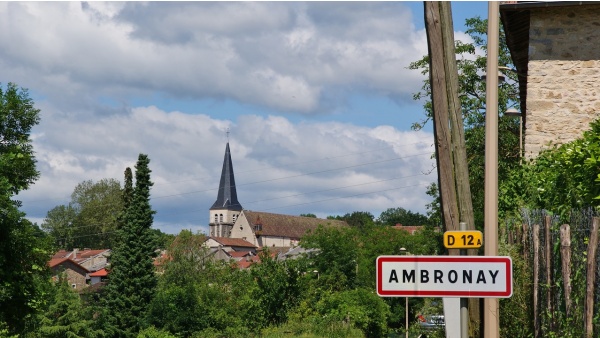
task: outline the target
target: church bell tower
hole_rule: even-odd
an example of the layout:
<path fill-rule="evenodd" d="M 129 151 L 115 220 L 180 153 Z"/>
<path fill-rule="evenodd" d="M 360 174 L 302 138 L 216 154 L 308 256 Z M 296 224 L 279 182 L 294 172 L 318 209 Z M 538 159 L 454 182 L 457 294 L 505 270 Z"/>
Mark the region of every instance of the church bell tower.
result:
<path fill-rule="evenodd" d="M 226 146 L 217 199 L 210 209 L 209 230 L 209 236 L 214 237 L 230 237 L 231 231 L 236 220 L 243 209 L 237 198 L 233 167 L 230 153 L 229 142 Z"/>

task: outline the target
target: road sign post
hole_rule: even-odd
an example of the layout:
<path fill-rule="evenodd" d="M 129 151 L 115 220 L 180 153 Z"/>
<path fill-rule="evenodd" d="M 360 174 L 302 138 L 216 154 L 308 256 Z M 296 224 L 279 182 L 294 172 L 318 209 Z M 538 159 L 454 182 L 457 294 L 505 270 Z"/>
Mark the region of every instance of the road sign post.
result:
<path fill-rule="evenodd" d="M 485 256 L 379 256 L 376 262 L 376 282 L 378 295 L 385 297 L 455 297 L 478 298 L 509 298 L 512 294 L 512 261 L 510 257 L 500 256 L 489 257 Z"/>

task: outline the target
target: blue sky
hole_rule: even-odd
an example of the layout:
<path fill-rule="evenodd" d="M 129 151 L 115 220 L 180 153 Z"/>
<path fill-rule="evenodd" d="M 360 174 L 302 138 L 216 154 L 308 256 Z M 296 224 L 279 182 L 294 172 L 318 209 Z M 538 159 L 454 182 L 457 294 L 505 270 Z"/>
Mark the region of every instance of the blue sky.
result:
<path fill-rule="evenodd" d="M 161 2 L 5 2 L 0 4 L 0 43 L 0 65 L 1 83 L 12 82 L 29 89 L 43 118 L 32 134 L 41 179 L 29 190 L 19 194 L 28 217 L 40 225 L 50 208 L 69 203 L 72 190 L 82 181 L 112 178 L 121 181 L 125 167 L 133 167 L 139 153 L 149 154 L 153 182 L 152 198 L 156 228 L 174 234 L 184 228 L 205 232 L 209 219 L 208 209 L 215 201 L 228 130 L 240 203 L 247 209 L 288 214 L 313 213 L 323 217 L 367 210 L 376 217 L 387 208 L 400 207 L 425 214 L 430 198 L 424 192 L 435 179 L 431 126 L 416 132 L 409 127 L 423 117 L 421 105 L 410 98 L 422 85 L 422 75 L 406 67 L 427 52 L 422 2 L 185 2 L 181 3 Z M 453 13 L 456 38 L 465 40 L 464 19 L 476 16 L 487 17 L 487 2 L 453 2 Z"/>

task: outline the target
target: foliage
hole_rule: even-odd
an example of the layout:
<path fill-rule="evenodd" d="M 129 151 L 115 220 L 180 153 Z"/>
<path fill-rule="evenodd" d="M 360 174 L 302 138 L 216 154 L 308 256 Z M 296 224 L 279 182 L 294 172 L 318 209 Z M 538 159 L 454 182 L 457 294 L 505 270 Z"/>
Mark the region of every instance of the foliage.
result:
<path fill-rule="evenodd" d="M 64 275 L 61 275 L 58 282 L 54 286 L 52 301 L 42 317 L 38 330 L 38 334 L 42 337 L 52 338 L 69 337 L 103 337 L 103 331 L 94 329 L 93 321 L 90 315 L 82 310 L 83 305 L 78 294 L 71 289 Z"/>
<path fill-rule="evenodd" d="M 44 294 L 48 280 L 49 272 L 46 264 L 51 254 L 50 243 L 37 226 L 28 221 L 19 209 L 21 202 L 12 199 L 19 192 L 28 188 L 40 176 L 35 167 L 36 162 L 29 132 L 39 121 L 39 110 L 34 107 L 34 102 L 29 98 L 27 90 L 18 88 L 15 84 L 9 82 L 5 89 L 0 86 L 0 323 L 5 324 L 9 335 L 22 333 L 28 320 L 43 306 Z"/>
<path fill-rule="evenodd" d="M 42 228 L 55 238 L 60 247 L 68 249 L 77 248 L 112 248 L 114 244 L 114 235 L 117 229 L 118 217 L 124 207 L 120 182 L 114 179 L 102 179 L 95 183 L 91 180 L 83 181 L 76 186 L 71 196 L 71 202 L 67 205 L 60 205 L 50 210 L 42 224 Z"/>
<path fill-rule="evenodd" d="M 377 295 L 370 289 L 359 288 L 337 293 L 332 293 L 327 296 L 322 298 L 315 306 L 319 318 L 323 323 L 334 322 L 344 322 L 362 330 L 367 337 L 380 337 L 387 334 L 387 320 L 390 315 L 390 310 L 387 304 Z"/>
<path fill-rule="evenodd" d="M 485 73 L 487 58 L 476 51 L 480 50 L 486 51 L 487 21 L 476 17 L 466 20 L 467 34 L 473 39 L 473 43 L 455 42 L 459 80 L 459 94 L 465 130 L 465 140 L 475 223 L 476 228 L 483 229 L 484 194 L 485 142 L 485 81 L 481 81 L 480 74 Z M 519 119 L 501 116 L 498 123 L 499 146 L 498 161 L 498 180 L 502 181 L 507 178 L 510 172 L 519 166 Z M 499 112 L 505 112 L 508 107 L 519 107 L 516 73 L 508 71 L 503 73 L 507 78 L 506 82 L 500 84 L 498 91 Z M 429 80 L 425 79 L 420 92 L 413 95 L 414 100 L 421 100 L 425 99 L 424 108 L 426 116 L 424 120 L 413 125 L 413 129 L 421 129 L 432 118 L 431 92 Z M 502 25 L 500 28 L 499 65 L 513 67 Z M 428 74 L 428 55 L 410 64 L 409 69 L 420 70 L 423 75 Z M 432 209 L 437 205 L 431 204 Z"/>
<path fill-rule="evenodd" d="M 401 224 L 407 226 L 420 226 L 430 223 L 427 217 L 417 212 L 418 213 L 399 207 L 397 208 L 389 208 L 381 213 L 378 219 L 377 218 L 377 223 L 381 225 L 393 226 L 397 224 Z"/>
<path fill-rule="evenodd" d="M 303 247 L 319 249 L 319 253 L 312 259 L 313 263 L 313 267 L 319 274 L 325 278 L 328 276 L 335 276 L 331 281 L 331 286 L 338 290 L 350 288 L 354 286 L 357 272 L 358 256 L 358 238 L 359 232 L 356 228 L 350 227 L 341 228 L 335 227 L 324 227 L 320 226 L 315 232 L 304 237 L 302 242 Z"/>
<path fill-rule="evenodd" d="M 305 214 L 301 214 L 298 216 L 305 217 L 317 218 L 317 216 L 315 214 L 311 213 L 307 213 Z"/>
<path fill-rule="evenodd" d="M 141 330 L 137 336 L 137 338 L 175 338 L 178 336 L 175 336 L 166 331 L 157 329 L 153 326 L 152 326 L 142 330 Z"/>
<path fill-rule="evenodd" d="M 344 216 L 329 216 L 328 219 L 333 219 L 345 221 L 352 227 L 355 227 L 361 229 L 369 227 L 374 224 L 374 216 L 370 212 L 357 211 L 345 214 Z"/>
<path fill-rule="evenodd" d="M 138 332 L 146 315 L 147 309 L 154 295 L 157 280 L 155 275 L 153 262 L 156 241 L 151 230 L 154 212 L 151 208 L 150 201 L 150 189 L 153 184 L 150 179 L 149 158 L 141 153 L 136 164 L 135 181 L 131 203 L 124 213 L 122 227 L 119 231 L 119 242 L 112 252 L 111 257 L 110 278 L 106 290 L 106 309 L 107 321 L 113 336 L 130 337 Z"/>
<path fill-rule="evenodd" d="M 250 275 L 245 271 L 239 271 L 231 267 L 228 262 L 214 261 L 204 244 L 206 237 L 200 234 L 193 234 L 187 230 L 183 230 L 175 239 L 169 248 L 163 274 L 160 276 L 156 294 L 150 305 L 147 318 L 148 323 L 176 335 L 191 336 L 235 336 L 232 332 L 243 331 L 243 323 L 244 309 L 240 304 L 246 300 L 245 296 L 248 291 L 251 282 Z"/>
<path fill-rule="evenodd" d="M 521 252 L 520 246 L 511 245 L 499 242 L 499 256 L 511 256 L 513 267 L 513 293 L 511 297 L 499 300 L 500 312 L 500 335 L 504 337 L 529 337 L 533 332 L 532 319 L 533 315 L 533 297 L 531 271 Z"/>
<path fill-rule="evenodd" d="M 323 323 L 316 325 L 309 321 L 303 320 L 291 320 L 280 326 L 272 326 L 267 328 L 262 331 L 260 336 L 264 338 L 296 337 L 309 338 L 318 338 L 322 337 L 333 338 L 363 338 L 364 334 L 361 330 L 353 327 L 347 323 L 341 322 L 337 322 Z"/>
<path fill-rule="evenodd" d="M 590 124 L 591 129 L 583 133 L 582 137 L 571 142 L 542 151 L 537 158 L 529 163 L 520 171 L 514 172 L 512 176 L 501 185 L 501 189 L 507 193 L 505 204 L 507 209 L 515 209 L 521 206 L 525 206 L 534 209 L 546 209 L 558 214 L 563 222 L 569 222 L 571 215 L 571 210 L 592 206 L 597 208 L 600 195 L 600 120 L 596 120 Z"/>
<path fill-rule="evenodd" d="M 262 328 L 272 325 L 277 325 L 286 322 L 288 311 L 298 304 L 301 294 L 300 276 L 309 269 L 304 264 L 304 260 L 295 260 L 293 259 L 281 262 L 276 260 L 267 250 L 260 253 L 261 262 L 251 268 L 250 274 L 254 282 L 248 293 L 247 310 L 246 322 L 253 322 L 253 327 Z"/>
<path fill-rule="evenodd" d="M 39 113 L 40 111 L 34 107 L 34 101 L 29 97 L 27 89 L 19 88 L 14 83 L 9 83 L 4 90 L 0 86 L 0 154 L 1 158 L 0 167 L 0 177 L 2 177 L 2 183 L 8 194 L 16 194 L 20 191 L 25 190 L 39 177 L 39 173 L 35 167 L 36 162 L 32 145 L 31 144 L 30 134 L 32 127 L 38 124 L 40 120 Z"/>

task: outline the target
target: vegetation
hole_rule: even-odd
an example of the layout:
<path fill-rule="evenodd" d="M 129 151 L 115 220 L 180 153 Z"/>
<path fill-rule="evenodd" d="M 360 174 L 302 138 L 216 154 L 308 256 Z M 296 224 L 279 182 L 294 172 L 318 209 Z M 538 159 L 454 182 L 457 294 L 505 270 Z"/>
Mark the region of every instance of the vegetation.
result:
<path fill-rule="evenodd" d="M 51 254 L 50 244 L 38 227 L 24 218 L 25 214 L 18 210 L 21 203 L 13 198 L 21 191 L 25 190 L 38 178 L 39 174 L 35 167 L 35 159 L 30 137 L 31 128 L 39 122 L 39 110 L 34 107 L 34 102 L 29 98 L 27 90 L 18 88 L 15 84 L 10 83 L 4 88 L 0 87 L 0 332 L 5 331 L 7 335 L 17 334 L 25 330 L 27 322 L 43 307 L 45 288 L 49 275 L 45 268 Z"/>
<path fill-rule="evenodd" d="M 80 183 L 75 188 L 71 196 L 71 202 L 67 205 L 59 205 L 49 211 L 41 226 L 48 234 L 54 238 L 59 247 L 68 249 L 79 248 L 89 248 L 96 249 L 113 247 L 119 215 L 124 208 L 121 189 L 119 181 L 114 179 L 103 179 L 95 183 L 91 179 Z"/>
<path fill-rule="evenodd" d="M 110 278 L 105 295 L 107 323 L 110 331 L 110 336 L 121 337 L 134 336 L 142 326 L 141 319 L 145 317 L 148 305 L 153 298 L 157 281 L 154 270 L 153 259 L 156 249 L 156 240 L 151 229 L 154 211 L 150 207 L 150 189 L 152 185 L 150 178 L 149 160 L 147 155 L 140 154 L 136 165 L 135 180 L 135 186 L 130 196 L 123 198 L 131 201 L 124 213 L 122 220 L 122 226 L 119 230 L 119 239 L 111 254 Z"/>
<path fill-rule="evenodd" d="M 466 20 L 467 34 L 473 39 L 473 43 L 468 43 L 456 41 L 457 64 L 459 73 L 459 89 L 465 132 L 465 140 L 475 223 L 476 228 L 483 230 L 484 190 L 485 118 L 485 81 L 481 81 L 481 74 L 485 73 L 487 61 L 487 57 L 476 52 L 486 50 L 487 21 L 477 17 Z M 498 178 L 499 182 L 506 180 L 512 171 L 519 167 L 520 163 L 519 146 L 519 119 L 503 116 L 508 107 L 519 107 L 519 102 L 517 86 L 517 76 L 515 72 L 504 71 L 507 81 L 499 85 L 498 93 L 499 111 L 501 115 L 498 124 L 499 145 L 498 168 Z M 414 100 L 424 100 L 425 119 L 413 125 L 413 129 L 418 130 L 431 120 L 432 114 L 430 81 L 426 79 L 420 92 L 413 95 Z M 500 28 L 499 65 L 509 67 L 513 67 L 502 26 Z M 419 70 L 424 75 L 428 74 L 429 68 L 428 55 L 419 60 L 411 63 L 409 69 Z M 437 199 L 437 185 L 430 187 L 429 193 Z M 429 204 L 430 210 L 439 211 L 439 204 Z"/>
<path fill-rule="evenodd" d="M 332 218 L 344 220 L 352 226 L 344 228 L 320 228 L 302 239 L 303 246 L 315 251 L 296 259 L 279 261 L 266 249 L 261 255 L 261 262 L 246 270 L 238 269 L 235 262 L 213 261 L 209 251 L 202 246 L 206 236 L 185 230 L 172 239 L 151 228 L 154 213 L 149 202 L 151 183 L 148 156 L 141 154 L 136 165 L 134 187 L 132 170 L 126 170 L 123 190 L 116 180 L 86 181 L 77 186 L 68 205 L 58 206 L 49 212 L 42 231 L 25 219 L 14 196 L 34 183 L 38 176 L 29 135 L 31 128 L 39 122 L 38 112 L 25 91 L 10 83 L 5 89 L 0 89 L 0 237 L 0 337 L 15 337 L 264 337 L 298 336 L 307 337 L 379 337 L 404 332 L 406 306 L 402 298 L 381 298 L 374 293 L 376 256 L 394 254 L 437 255 L 446 252 L 441 245 L 441 234 L 432 227 L 440 223 L 436 185 L 428 190 L 433 199 L 427 217 L 398 207 L 386 210 L 377 219 L 369 211 L 357 211 Z M 600 194 L 600 121 L 595 121 L 581 139 L 545 150 L 535 161 L 522 162 L 518 155 L 518 120 L 500 118 L 500 215 L 502 222 L 518 216 L 522 208 L 543 209 L 557 214 L 564 223 L 573 218 L 573 208 L 592 208 L 597 211 Z M 108 222 L 99 232 L 115 231 L 110 282 L 101 294 L 77 295 L 61 280 L 53 285 L 47 266 L 55 239 L 66 238 L 62 245 L 85 246 L 86 242 L 78 240 L 78 227 L 94 222 Z M 476 48 L 485 48 L 483 36 L 487 22 L 476 18 L 466 21 L 474 44 L 456 43 L 460 55 L 471 55 L 460 59 L 462 95 L 474 206 L 480 212 L 477 223 L 482 226 L 484 88 L 478 77 L 486 61 L 475 53 Z M 533 318 L 531 300 L 531 266 L 521 244 L 500 243 L 500 254 L 513 257 L 513 297 L 500 301 L 501 336 L 533 337 L 532 323 L 540 318 Z M 581 267 L 573 270 L 574 313 L 570 318 L 562 308 L 543 314 L 548 336 L 581 336 L 582 301 L 585 290 Z M 417 314 L 439 314 L 439 303 L 430 299 L 410 298 L 408 320 L 414 324 Z M 518 103 L 513 81 L 501 87 L 501 110 Z M 158 247 L 169 248 L 157 274 L 152 260 Z M 399 223 L 405 225 L 426 225 L 414 235 L 391 226 Z M 411 68 L 427 72 L 424 59 L 411 64 Z M 504 44 L 500 58 L 503 65 L 511 65 Z M 587 255 L 575 252 L 577 263 L 586 262 Z M 416 98 L 426 97 L 429 88 L 427 82 Z M 560 280 L 541 287 L 560 289 Z M 578 237 L 584 246 L 589 238 L 587 233 Z M 412 324 L 411 333 L 417 333 L 419 326 Z M 561 248 L 556 243 L 550 250 L 556 252 Z"/>

